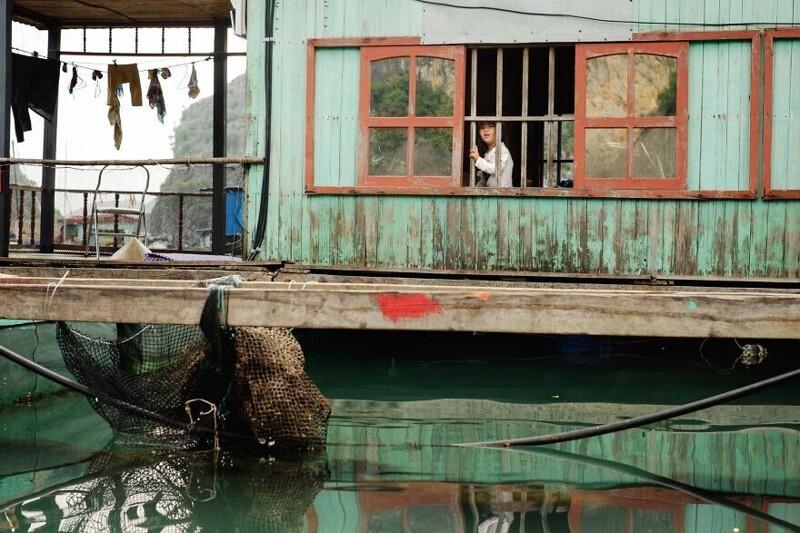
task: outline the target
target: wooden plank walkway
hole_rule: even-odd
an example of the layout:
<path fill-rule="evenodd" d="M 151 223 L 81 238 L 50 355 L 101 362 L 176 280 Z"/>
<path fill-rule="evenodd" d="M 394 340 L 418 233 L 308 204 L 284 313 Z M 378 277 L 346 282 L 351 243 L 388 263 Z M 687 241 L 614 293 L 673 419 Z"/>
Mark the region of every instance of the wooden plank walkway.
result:
<path fill-rule="evenodd" d="M 614 336 L 713 337 L 771 339 L 800 339 L 800 288 L 689 288 L 647 285 L 521 284 L 506 286 L 465 281 L 438 284 L 434 281 L 407 280 L 403 283 L 370 282 L 270 281 L 247 281 L 226 291 L 227 321 L 230 326 L 277 326 L 316 329 L 352 329 L 610 335 Z M 13 319 L 148 323 L 197 324 L 209 292 L 204 282 L 193 279 L 31 277 L 18 275 L 11 277 L 0 277 L 0 318 Z"/>

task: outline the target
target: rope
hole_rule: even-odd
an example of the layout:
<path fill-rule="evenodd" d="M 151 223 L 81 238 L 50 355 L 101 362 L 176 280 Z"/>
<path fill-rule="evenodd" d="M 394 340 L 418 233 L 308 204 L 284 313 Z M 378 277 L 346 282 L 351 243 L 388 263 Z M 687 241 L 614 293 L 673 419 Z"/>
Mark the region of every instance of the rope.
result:
<path fill-rule="evenodd" d="M 552 444 L 586 438 L 620 431 L 641 426 L 697 411 L 736 399 L 776 385 L 795 378 L 800 377 L 800 368 L 724 393 L 690 403 L 649 414 L 613 423 L 587 428 L 542 436 L 513 439 L 477 442 L 457 444 L 457 446 L 472 447 L 487 447 Z"/>
<path fill-rule="evenodd" d="M 69 274 L 68 269 L 58 282 L 52 282 L 48 283 L 47 287 L 47 291 L 45 297 L 45 302 L 44 309 L 45 315 L 49 313 L 52 302 L 55 296 L 56 291 L 61 285 Z M 52 294 L 50 290 L 52 286 Z"/>
<path fill-rule="evenodd" d="M 235 288 L 245 281 L 241 275 L 231 275 L 204 281 L 205 284 L 208 289 L 209 295 L 208 299 L 210 303 L 216 307 L 218 319 L 218 325 L 227 328 L 228 305 L 227 294 L 230 288 Z"/>

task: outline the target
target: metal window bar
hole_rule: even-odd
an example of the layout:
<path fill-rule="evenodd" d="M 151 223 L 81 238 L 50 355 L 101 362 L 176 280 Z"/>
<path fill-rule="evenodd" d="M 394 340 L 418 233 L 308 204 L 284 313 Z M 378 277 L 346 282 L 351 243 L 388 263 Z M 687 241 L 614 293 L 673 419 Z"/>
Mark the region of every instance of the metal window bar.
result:
<path fill-rule="evenodd" d="M 529 81 L 529 47 L 523 48 L 522 65 L 521 110 L 523 120 L 521 126 L 521 141 L 520 146 L 521 150 L 520 173 L 520 188 L 524 189 L 527 185 L 527 161 L 528 139 L 528 123 L 526 119 L 528 115 Z"/>
<path fill-rule="evenodd" d="M 555 123 L 549 121 L 545 123 L 546 153 L 546 164 L 545 175 L 543 181 L 544 187 L 553 187 L 552 178 L 553 152 L 553 142 L 554 138 L 553 131 Z M 554 116 L 555 98 L 555 48 L 551 46 L 548 52 L 548 91 L 547 112 L 550 117 Z"/>
<path fill-rule="evenodd" d="M 478 49 L 472 49 L 471 54 L 471 58 L 470 103 L 470 114 L 473 118 L 477 112 L 477 85 Z M 470 149 L 476 145 L 476 123 L 474 120 L 470 122 Z M 474 188 L 476 173 L 475 166 L 470 159 L 470 165 L 469 186 Z"/>
<path fill-rule="evenodd" d="M 497 117 L 502 117 L 503 113 L 503 63 L 504 53 L 503 48 L 498 48 L 496 60 L 496 108 L 495 113 Z M 495 180 L 496 186 L 499 186 L 499 181 L 502 169 L 501 153 L 502 135 L 502 122 L 498 121 L 495 124 L 496 135 L 495 154 Z"/>

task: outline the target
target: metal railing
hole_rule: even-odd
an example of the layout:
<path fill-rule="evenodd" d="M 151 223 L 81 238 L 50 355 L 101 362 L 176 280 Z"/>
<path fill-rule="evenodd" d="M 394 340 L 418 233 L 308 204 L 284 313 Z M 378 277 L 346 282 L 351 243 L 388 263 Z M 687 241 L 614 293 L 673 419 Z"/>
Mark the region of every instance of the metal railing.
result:
<path fill-rule="evenodd" d="M 170 252 L 206 252 L 210 250 L 210 243 L 205 242 L 202 235 L 188 235 L 186 231 L 186 205 L 194 203 L 206 203 L 209 219 L 212 194 L 209 192 L 148 192 L 146 196 L 148 205 L 151 211 L 158 199 L 166 200 L 170 205 L 175 205 L 173 232 L 148 235 L 149 246 L 154 246 L 159 250 Z M 67 195 L 79 198 L 80 207 L 77 214 L 58 213 L 54 218 L 54 251 L 84 252 L 89 253 L 89 248 L 95 244 L 91 241 L 91 201 L 92 191 L 81 189 L 57 189 L 54 190 L 56 197 Z M 16 185 L 12 184 L 10 188 L 12 195 L 12 213 L 10 247 L 15 250 L 30 250 L 39 246 L 40 226 L 40 202 L 42 191 L 40 187 Z M 125 198 L 131 195 L 131 191 L 109 190 L 103 192 L 104 197 L 113 199 L 113 207 L 119 207 L 124 204 Z M 115 237 L 107 244 L 100 247 L 107 252 L 119 248 L 122 244 L 119 238 Z M 120 224 L 125 224 L 125 215 L 113 215 L 113 225 L 115 231 L 120 229 Z M 174 212 L 171 208 L 166 212 Z M 74 206 L 75 202 L 69 202 Z"/>
<path fill-rule="evenodd" d="M 106 213 L 97 222 L 101 232 L 125 233 L 132 222 L 125 213 L 135 199 L 137 207 L 141 205 L 141 192 L 146 190 L 145 209 L 148 232 L 144 244 L 153 251 L 207 253 L 212 251 L 212 234 L 221 233 L 219 220 L 213 218 L 212 213 L 220 200 L 213 192 L 212 183 L 220 177 L 215 170 L 222 166 L 225 199 L 224 236 L 225 254 L 239 255 L 243 233 L 243 184 L 250 165 L 260 163 L 262 159 L 238 158 L 219 158 L 136 161 L 84 161 L 9 159 L 0 159 L 0 164 L 10 164 L 11 183 L 6 193 L 10 195 L 10 226 L 8 246 L 10 250 L 35 252 L 52 237 L 53 252 L 87 253 L 95 248 L 92 213 L 93 202 L 105 209 L 122 208 L 120 213 Z M 136 167 L 146 167 L 150 174 L 158 170 L 158 193 L 142 185 L 136 188 L 140 177 Z M 128 241 L 117 236 L 99 235 L 101 252 L 112 252 Z M 100 188 L 98 183 L 100 169 L 110 167 L 108 188 Z M 45 190 L 37 182 L 45 183 L 45 170 L 56 187 Z M 40 228 L 41 220 L 53 220 L 52 230 Z M 41 171 L 41 181 L 35 176 Z"/>

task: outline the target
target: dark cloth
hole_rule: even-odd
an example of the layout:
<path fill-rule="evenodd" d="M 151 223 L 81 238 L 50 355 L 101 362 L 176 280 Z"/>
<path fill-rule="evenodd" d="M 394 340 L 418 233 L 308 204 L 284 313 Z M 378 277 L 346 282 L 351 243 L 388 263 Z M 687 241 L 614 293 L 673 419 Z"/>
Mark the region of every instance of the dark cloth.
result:
<path fill-rule="evenodd" d="M 40 115 L 47 121 L 51 121 L 55 112 L 57 103 L 57 94 L 61 63 L 57 60 L 37 58 L 18 54 L 12 54 L 12 85 L 11 106 L 14 116 L 16 138 L 18 142 L 24 142 L 24 132 L 31 131 L 32 127 L 29 109 Z"/>

